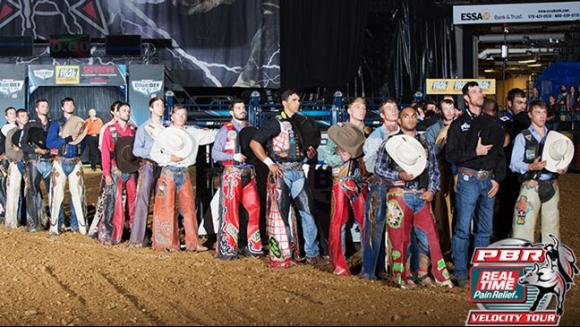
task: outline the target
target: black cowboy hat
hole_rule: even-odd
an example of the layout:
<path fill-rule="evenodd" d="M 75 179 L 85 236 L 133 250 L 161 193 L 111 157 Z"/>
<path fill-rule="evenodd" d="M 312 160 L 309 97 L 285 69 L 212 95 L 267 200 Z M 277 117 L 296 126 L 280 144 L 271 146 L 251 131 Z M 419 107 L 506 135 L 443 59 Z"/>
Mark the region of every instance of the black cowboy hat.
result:
<path fill-rule="evenodd" d="M 317 149 L 321 142 L 321 133 L 319 128 L 316 122 L 312 119 L 305 117 L 305 119 L 299 122 L 298 125 L 299 130 L 302 137 L 302 144 L 305 150 L 311 146 L 315 149 Z"/>
<path fill-rule="evenodd" d="M 133 173 L 137 172 L 140 166 L 139 163 L 139 159 L 133 155 L 133 149 L 134 137 L 121 137 L 116 140 L 115 146 L 115 156 L 118 168 L 121 172 L 126 173 Z"/>
<path fill-rule="evenodd" d="M 40 127 L 31 127 L 28 131 L 28 141 L 33 143 L 42 149 L 47 149 L 46 144 L 47 133 Z"/>
<path fill-rule="evenodd" d="M 470 144 L 477 144 L 478 137 L 481 137 L 483 145 L 488 145 L 493 144 L 495 148 L 496 146 L 501 149 L 503 147 L 504 135 L 504 131 L 499 120 L 493 117 L 489 116 L 485 114 L 481 114 L 481 115 L 477 117 L 471 122 L 470 133 Z"/>

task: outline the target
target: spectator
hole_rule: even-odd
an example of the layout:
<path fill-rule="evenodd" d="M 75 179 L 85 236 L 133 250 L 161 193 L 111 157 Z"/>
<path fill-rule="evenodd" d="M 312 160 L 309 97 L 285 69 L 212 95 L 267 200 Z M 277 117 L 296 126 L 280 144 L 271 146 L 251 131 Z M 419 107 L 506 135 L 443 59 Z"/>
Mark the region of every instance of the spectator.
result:
<path fill-rule="evenodd" d="M 103 125 L 102 120 L 96 116 L 96 109 L 89 109 L 89 117 L 85 120 L 86 124 L 87 132 L 87 143 L 89 154 L 89 158 L 92 170 L 95 171 L 98 162 L 100 166 L 100 152 L 98 147 L 99 137 L 100 130 Z"/>

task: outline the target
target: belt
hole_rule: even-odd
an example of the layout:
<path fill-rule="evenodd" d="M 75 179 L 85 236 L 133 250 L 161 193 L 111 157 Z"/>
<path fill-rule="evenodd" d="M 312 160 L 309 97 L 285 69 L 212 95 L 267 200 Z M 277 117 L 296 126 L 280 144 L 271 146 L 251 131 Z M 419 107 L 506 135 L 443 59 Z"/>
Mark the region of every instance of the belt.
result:
<path fill-rule="evenodd" d="M 225 166 L 224 168 L 224 172 L 238 172 L 243 175 L 253 175 L 254 173 L 254 168 L 250 166 L 249 167 L 241 168 L 233 166 Z"/>
<path fill-rule="evenodd" d="M 371 175 L 367 180 L 368 184 L 373 185 L 379 185 L 392 186 L 392 182 L 386 179 L 376 175 Z"/>
<path fill-rule="evenodd" d="M 182 172 L 187 172 L 189 171 L 189 167 L 182 167 L 168 166 L 164 166 L 163 169 L 166 169 L 172 172 L 179 172 L 184 173 Z"/>
<path fill-rule="evenodd" d="M 388 190 L 389 193 L 422 193 L 426 192 L 426 189 L 423 188 L 414 190 L 412 189 L 407 189 L 399 187 L 393 187 Z"/>
<path fill-rule="evenodd" d="M 61 162 L 75 162 L 75 163 L 79 161 L 80 159 L 79 157 L 75 157 L 69 158 L 68 157 L 56 156 L 54 159 L 54 161 Z"/>
<path fill-rule="evenodd" d="M 493 178 L 494 177 L 493 172 L 493 170 L 476 170 L 464 167 L 458 167 L 458 172 L 468 176 L 475 177 L 479 180 L 485 180 L 489 178 Z"/>
<path fill-rule="evenodd" d="M 302 168 L 302 163 L 300 162 L 280 162 L 276 164 L 278 164 L 285 170 L 301 170 Z"/>

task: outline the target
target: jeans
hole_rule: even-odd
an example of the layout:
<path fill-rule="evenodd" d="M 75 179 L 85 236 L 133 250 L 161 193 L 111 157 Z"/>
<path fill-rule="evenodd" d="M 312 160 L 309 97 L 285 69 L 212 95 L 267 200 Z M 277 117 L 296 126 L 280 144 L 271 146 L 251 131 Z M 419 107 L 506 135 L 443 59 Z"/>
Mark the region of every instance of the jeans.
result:
<path fill-rule="evenodd" d="M 100 164 L 100 156 L 101 158 L 100 152 L 98 147 L 99 135 L 87 135 L 86 138 L 87 145 L 88 149 L 89 159 L 91 166 L 91 167 L 95 171 L 97 164 Z"/>
<path fill-rule="evenodd" d="M 319 254 L 319 246 L 317 238 L 317 229 L 313 215 L 311 213 L 305 176 L 303 170 L 284 170 L 283 177 L 284 182 L 292 198 L 293 198 L 297 205 L 301 221 L 304 240 L 305 240 L 304 249 L 307 257 L 317 257 Z"/>
<path fill-rule="evenodd" d="M 474 247 L 485 247 L 490 244 L 493 227 L 493 211 L 495 198 L 489 198 L 488 193 L 492 185 L 491 179 L 479 180 L 474 176 L 468 176 L 459 172 L 455 198 L 455 227 L 452 240 L 452 256 L 455 267 L 455 277 L 460 280 L 467 280 L 470 238 L 471 233 L 470 230 L 472 218 L 475 219 L 474 228 Z"/>
<path fill-rule="evenodd" d="M 376 279 L 378 275 L 385 272 L 385 253 L 386 231 L 386 203 L 387 185 L 377 184 L 370 184 L 370 191 L 367 197 L 364 220 L 364 235 L 362 245 L 362 269 L 361 274 L 364 278 L 371 279 Z"/>

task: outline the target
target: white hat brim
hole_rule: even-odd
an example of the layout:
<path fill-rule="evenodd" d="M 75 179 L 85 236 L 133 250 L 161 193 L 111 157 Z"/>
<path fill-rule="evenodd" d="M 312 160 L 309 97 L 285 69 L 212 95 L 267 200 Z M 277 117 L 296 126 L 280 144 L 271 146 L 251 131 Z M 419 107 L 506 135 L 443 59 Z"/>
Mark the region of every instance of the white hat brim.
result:
<path fill-rule="evenodd" d="M 390 157 L 406 172 L 414 177 L 420 176 L 425 169 L 427 165 L 427 154 L 424 148 L 420 142 L 416 139 L 412 137 L 405 135 L 396 135 L 389 138 L 385 145 L 385 148 Z M 401 146 L 407 147 L 406 151 L 416 151 L 418 154 L 418 158 L 417 162 L 413 165 L 409 165 L 403 162 L 398 156 L 396 150 Z"/>
<path fill-rule="evenodd" d="M 558 132 L 554 131 L 549 131 L 545 142 L 542 154 L 542 160 L 547 162 L 546 163 L 545 169 L 551 172 L 557 173 L 559 169 L 560 170 L 565 170 L 570 164 L 573 159 L 574 155 L 574 145 L 572 141 L 566 136 Z M 566 152 L 562 160 L 556 160 L 551 157 L 549 153 L 549 150 L 553 143 L 559 140 L 565 140 L 567 145 Z"/>
<path fill-rule="evenodd" d="M 195 144 L 194 138 L 184 129 L 171 126 L 166 128 L 160 132 L 155 140 L 150 153 L 151 159 L 159 163 L 168 155 L 174 155 L 185 159 L 189 157 L 193 152 Z M 172 139 L 174 135 L 181 138 L 184 145 L 179 151 L 175 151 L 170 148 L 166 142 Z"/>

